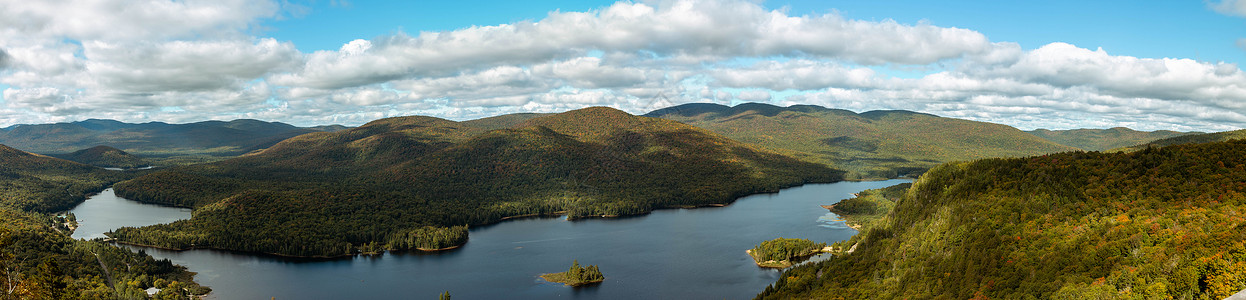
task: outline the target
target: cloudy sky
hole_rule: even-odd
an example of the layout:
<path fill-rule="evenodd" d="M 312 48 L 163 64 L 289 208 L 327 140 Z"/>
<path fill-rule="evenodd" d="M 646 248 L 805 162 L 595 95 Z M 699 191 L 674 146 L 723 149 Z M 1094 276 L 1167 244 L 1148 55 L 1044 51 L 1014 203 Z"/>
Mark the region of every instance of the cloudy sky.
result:
<path fill-rule="evenodd" d="M 249 118 L 303 125 L 338 124 L 353 125 L 388 116 L 425 115 L 462 120 L 515 112 L 556 112 L 591 106 L 611 106 L 636 114 L 690 102 L 808 104 L 853 110 L 901 109 L 1011 125 L 1024 129 L 1053 129 L 1127 127 L 1146 130 L 1220 131 L 1246 128 L 1246 74 L 1239 65 L 1246 55 L 1246 0 L 1202 1 L 996 1 L 778 1 L 686 0 L 621 2 L 573 0 L 551 1 L 423 1 L 105 0 L 0 0 L 0 126 L 106 118 L 134 122 L 185 122 Z"/>

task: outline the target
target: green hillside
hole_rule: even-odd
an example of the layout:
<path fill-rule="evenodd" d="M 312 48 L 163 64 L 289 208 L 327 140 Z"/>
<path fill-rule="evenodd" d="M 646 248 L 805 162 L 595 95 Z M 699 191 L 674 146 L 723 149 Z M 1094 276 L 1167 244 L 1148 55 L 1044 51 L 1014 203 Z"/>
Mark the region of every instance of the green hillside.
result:
<path fill-rule="evenodd" d="M 485 118 L 460 122 L 463 123 L 462 124 L 483 129 L 490 130 L 509 128 L 534 118 L 550 115 L 551 114 L 533 113 L 516 113 L 514 114 L 510 114 Z"/>
<path fill-rule="evenodd" d="M 101 167 L 130 169 L 151 166 L 150 162 L 140 157 L 132 155 L 116 148 L 101 145 L 94 147 L 76 151 L 72 153 L 54 156 L 59 158 L 90 165 Z"/>
<path fill-rule="evenodd" d="M 892 192 L 894 209 L 853 238 L 857 250 L 826 261 L 793 268 L 758 296 L 762 299 L 1178 299 L 1222 299 L 1246 287 L 1246 182 L 1246 141 L 1183 145 L 1125 153 L 1072 152 L 1024 158 L 994 159 L 944 164 L 924 174 L 902 196 Z"/>
<path fill-rule="evenodd" d="M 195 218 L 166 225 L 119 230 L 112 235 L 129 242 L 175 248 L 206 247 L 305 256 L 337 256 L 383 249 L 407 249 L 408 239 L 424 240 L 422 248 L 440 248 L 462 244 L 466 231 L 449 226 L 487 224 L 514 216 L 564 214 L 572 218 L 643 214 L 654 209 L 728 203 L 740 196 L 811 182 L 840 181 L 842 172 L 737 142 L 711 132 L 668 120 L 635 116 L 614 109 L 598 107 L 527 119 L 509 128 L 490 131 L 470 124 L 428 117 L 403 117 L 378 120 L 360 127 L 333 133 L 307 134 L 287 140 L 263 151 L 222 162 L 164 170 L 115 185 L 118 195 L 142 201 L 195 207 Z"/>
<path fill-rule="evenodd" d="M 1121 127 L 1106 129 L 1089 129 L 1055 130 L 1040 129 L 1026 132 L 1045 139 L 1064 145 L 1081 149 L 1087 151 L 1100 151 L 1142 144 L 1162 139 L 1194 134 L 1199 134 L 1195 132 L 1179 132 L 1163 130 L 1146 132 Z"/>
<path fill-rule="evenodd" d="M 341 130 L 341 126 L 324 126 L 309 128 L 301 128 L 282 123 L 253 120 L 208 121 L 185 124 L 170 124 L 158 122 L 135 124 L 109 120 L 91 119 L 77 122 L 33 125 L 17 125 L 0 129 L 0 143 L 25 151 L 48 154 L 62 154 L 100 145 L 107 145 L 131 153 L 149 156 L 187 155 L 192 154 L 233 156 L 265 148 L 290 137 L 312 132 Z"/>
<path fill-rule="evenodd" d="M 203 294 L 209 290 L 193 283 L 193 274 L 167 260 L 156 260 L 149 256 L 95 241 L 73 240 L 69 235 L 73 222 L 72 216 L 56 217 L 51 213 L 66 210 L 113 183 L 133 176 L 125 172 L 107 171 L 96 167 L 29 153 L 0 145 L 0 271 L 0 299 L 144 299 L 148 297 L 144 289 L 152 286 L 167 289 L 157 296 L 169 299 L 190 299 L 189 294 Z"/>
<path fill-rule="evenodd" d="M 918 174 L 943 162 L 995 157 L 1014 157 L 1077 150 L 1072 147 L 1057 144 L 1004 125 L 940 117 L 932 115 L 905 111 L 874 111 L 858 114 L 850 111 L 807 105 L 784 107 L 755 103 L 741 104 L 734 107 L 712 104 L 699 103 L 682 105 L 655 111 L 645 115 L 678 121 L 710 130 L 736 140 L 784 150 L 804 160 L 820 163 L 849 171 L 849 179 L 880 178 L 892 178 Z"/>
<path fill-rule="evenodd" d="M 1118 148 L 1110 150 L 1110 152 L 1128 152 L 1139 151 L 1151 147 L 1161 147 L 1173 145 L 1207 143 L 1234 140 L 1246 139 L 1246 129 L 1240 130 L 1212 133 L 1181 136 L 1153 141 L 1148 143 L 1127 147 Z"/>
<path fill-rule="evenodd" d="M 42 213 L 50 213 L 69 209 L 84 200 L 85 196 L 102 190 L 112 183 L 127 179 L 130 175 L 123 172 L 109 171 L 91 166 L 26 152 L 0 145 L 0 200 L 0 205 L 23 211 Z"/>

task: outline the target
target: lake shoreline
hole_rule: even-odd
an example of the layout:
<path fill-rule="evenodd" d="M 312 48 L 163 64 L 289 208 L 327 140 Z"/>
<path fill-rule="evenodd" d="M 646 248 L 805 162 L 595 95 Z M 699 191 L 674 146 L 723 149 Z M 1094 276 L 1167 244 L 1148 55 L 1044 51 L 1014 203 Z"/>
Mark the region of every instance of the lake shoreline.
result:
<path fill-rule="evenodd" d="M 810 225 L 825 214 L 809 208 L 863 190 L 894 184 L 843 182 L 828 184 L 809 184 L 770 195 L 737 198 L 728 206 L 713 210 L 685 209 L 659 209 L 646 216 L 602 221 L 567 222 L 562 218 L 542 218 L 550 215 L 513 216 L 506 220 L 521 220 L 498 226 L 472 226 L 470 244 L 428 255 L 417 249 L 389 251 L 391 255 L 324 258 L 295 257 L 185 245 L 187 249 L 170 249 L 135 243 L 116 243 L 137 252 L 143 249 L 158 259 L 169 259 L 197 273 L 197 281 L 214 289 L 209 298 L 229 299 L 296 298 L 370 298 L 386 298 L 410 296 L 398 290 L 447 290 L 455 296 L 465 298 L 549 298 L 574 294 L 581 299 L 656 298 L 660 295 L 709 298 L 731 298 L 751 296 L 775 281 L 779 272 L 740 260 L 739 252 L 723 250 L 748 248 L 775 235 L 830 241 L 843 240 L 855 233 L 846 228 Z M 551 265 L 560 265 L 572 258 L 594 257 L 611 272 L 611 283 L 578 288 L 548 282 L 538 276 Z M 98 210 L 94 207 L 76 213 L 81 218 L 93 211 L 122 216 L 121 210 Z M 96 236 L 114 223 L 103 223 L 82 234 Z M 716 282 L 737 282 L 729 287 L 705 288 Z M 754 232 L 739 232 L 738 227 L 749 223 Z M 645 266 L 651 261 L 668 261 L 662 265 Z M 827 255 L 822 254 L 801 263 L 813 262 Z M 653 276 L 654 272 L 669 274 L 665 279 Z M 137 207 L 146 203 L 123 200 Z"/>
<path fill-rule="evenodd" d="M 732 197 L 725 203 L 715 203 L 688 205 L 680 205 L 655 208 L 641 213 L 616 215 L 595 215 L 574 217 L 567 215 L 567 211 L 558 211 L 550 213 L 537 213 L 503 217 L 495 221 L 469 226 L 469 229 L 476 227 L 497 225 L 506 221 L 533 218 L 565 216 L 567 221 L 575 221 L 587 219 L 613 219 L 648 215 L 655 211 L 674 209 L 692 209 L 712 207 L 726 207 L 738 200 L 750 196 L 768 194 L 776 194 L 785 189 L 795 188 L 811 184 L 831 184 L 843 182 L 857 182 L 845 180 L 837 180 L 828 182 L 820 182 L 816 181 L 799 183 L 788 185 L 783 185 L 776 189 L 768 189 L 757 192 L 749 193 Z M 140 247 L 149 247 L 175 251 L 202 250 L 214 250 L 231 252 L 260 254 L 288 258 L 313 259 L 344 259 L 362 255 L 373 256 L 380 256 L 384 253 L 355 253 L 330 256 L 306 256 L 255 251 L 221 248 L 209 246 L 180 249 L 159 247 L 127 242 L 129 244 Z M 416 248 L 416 250 L 436 253 L 447 250 L 451 250 L 466 245 L 467 241 L 463 243 L 442 249 L 425 250 Z M 189 208 L 187 207 L 136 200 L 125 198 L 125 199 L 146 204 L 152 204 L 177 208 Z M 115 242 L 123 242 L 118 239 L 114 239 Z M 109 186 L 105 190 L 113 188 Z"/>

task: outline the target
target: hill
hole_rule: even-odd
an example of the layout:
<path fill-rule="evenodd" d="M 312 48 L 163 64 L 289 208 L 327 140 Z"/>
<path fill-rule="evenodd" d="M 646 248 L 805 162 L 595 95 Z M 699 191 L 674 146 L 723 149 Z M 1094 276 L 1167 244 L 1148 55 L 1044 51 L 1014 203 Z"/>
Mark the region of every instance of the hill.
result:
<path fill-rule="evenodd" d="M 0 145 L 0 266 L 4 272 L 0 277 L 0 299 L 107 299 L 146 298 L 145 287 L 159 283 L 165 287 L 174 287 L 160 296 L 168 298 L 185 287 L 197 295 L 208 291 L 193 282 L 193 274 L 167 260 L 157 260 L 145 254 L 133 252 L 97 241 L 74 240 L 68 236 L 74 221 L 72 215 L 65 217 L 54 217 L 51 213 L 66 210 L 113 183 L 131 177 L 130 173 L 104 170 L 96 167 L 30 153 Z M 123 282 L 119 286 L 112 282 Z"/>
<path fill-rule="evenodd" d="M 489 130 L 470 124 L 429 117 L 403 117 L 382 119 L 341 132 L 307 134 L 287 140 L 262 151 L 222 162 L 164 170 L 115 185 L 118 194 L 135 200 L 194 207 L 194 218 L 172 224 L 119 230 L 112 235 L 128 242 L 175 248 L 206 247 L 301 256 L 336 256 L 371 252 L 380 249 L 441 248 L 456 246 L 466 240 L 466 229 L 455 225 L 482 225 L 517 216 L 565 214 L 572 218 L 643 214 L 654 209 L 731 203 L 736 197 L 811 182 L 840 181 L 842 172 L 735 141 L 705 130 L 663 119 L 634 116 L 618 110 L 598 107 L 530 118 L 503 129 Z"/>
<path fill-rule="evenodd" d="M 151 163 L 140 157 L 132 155 L 124 151 L 110 147 L 101 145 L 67 154 L 53 156 L 67 160 L 100 167 L 129 169 L 146 167 L 151 165 Z"/>
<path fill-rule="evenodd" d="M 1146 132 L 1121 127 L 1106 129 L 1089 129 L 1055 130 L 1040 129 L 1026 132 L 1047 140 L 1086 151 L 1104 151 L 1117 148 L 1142 144 L 1162 139 L 1199 133 L 1195 132 L 1179 132 L 1163 130 Z"/>
<path fill-rule="evenodd" d="M 1246 186 L 1246 141 L 1237 141 L 1182 145 L 1126 153 L 1073 152 L 1023 158 L 992 159 L 944 164 L 924 174 L 907 191 L 895 198 L 894 208 L 880 220 L 869 223 L 853 240 L 856 251 L 826 261 L 793 268 L 757 297 L 763 299 L 862 299 L 969 299 L 1222 299 L 1246 288 L 1242 275 L 1246 273 Z"/>
<path fill-rule="evenodd" d="M 1246 139 L 1246 129 L 1241 130 L 1201 134 L 1181 136 L 1157 140 L 1148 143 L 1127 147 L 1123 147 L 1110 150 L 1110 152 L 1131 152 L 1143 150 L 1147 148 L 1160 147 L 1185 144 L 1192 144 L 1216 142 L 1235 140 Z"/>
<path fill-rule="evenodd" d="M 91 119 L 77 122 L 33 125 L 17 125 L 0 129 L 0 143 L 31 152 L 49 154 L 62 154 L 99 145 L 108 145 L 128 152 L 147 156 L 196 154 L 219 155 L 237 155 L 268 147 L 287 138 L 311 132 L 341 130 L 340 126 L 325 126 L 309 128 L 301 128 L 282 123 L 253 120 L 209 121 L 184 124 L 170 124 L 158 122 L 134 124 L 110 120 Z"/>
<path fill-rule="evenodd" d="M 994 157 L 1014 157 L 1077 150 L 1072 147 L 1057 144 L 1004 125 L 940 117 L 927 114 L 904 111 L 874 111 L 858 114 L 850 111 L 809 105 L 799 105 L 780 107 L 767 104 L 747 103 L 731 107 L 715 104 L 698 103 L 682 105 L 650 112 L 646 116 L 670 119 L 710 130 L 736 140 L 789 151 L 788 153 L 808 161 L 820 163 L 849 171 L 850 179 L 877 178 L 893 178 L 918 174 L 943 162 Z"/>
<path fill-rule="evenodd" d="M 0 145 L 0 196 L 0 206 L 6 206 L 22 211 L 49 213 L 66 210 L 84 200 L 86 196 L 100 191 L 113 183 L 126 179 L 131 176 L 122 172 L 110 171 L 87 165 L 31 153 Z"/>
<path fill-rule="evenodd" d="M 462 124 L 483 129 L 490 130 L 509 128 L 534 118 L 550 115 L 551 114 L 533 113 L 517 113 L 513 114 L 509 114 L 472 120 L 461 122 Z"/>

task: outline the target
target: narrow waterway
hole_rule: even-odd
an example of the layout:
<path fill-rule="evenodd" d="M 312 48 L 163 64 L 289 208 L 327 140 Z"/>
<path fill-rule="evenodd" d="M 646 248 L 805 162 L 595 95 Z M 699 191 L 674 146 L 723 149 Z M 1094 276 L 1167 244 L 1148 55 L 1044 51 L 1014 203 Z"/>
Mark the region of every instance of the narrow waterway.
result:
<path fill-rule="evenodd" d="M 569 222 L 560 218 L 520 219 L 472 229 L 469 242 L 462 248 L 437 254 L 391 253 L 378 257 L 361 257 L 333 260 L 298 260 L 209 250 L 173 251 L 145 248 L 146 252 L 158 258 L 167 258 L 198 273 L 196 280 L 214 289 L 210 299 L 329 299 L 432 298 L 446 290 L 456 299 L 538 299 L 559 298 L 616 299 L 749 299 L 777 279 L 778 271 L 758 268 L 744 252 L 762 241 L 778 237 L 803 238 L 829 243 L 845 239 L 857 233 L 818 205 L 835 203 L 859 191 L 909 182 L 905 180 L 882 181 L 815 184 L 782 190 L 778 193 L 745 197 L 726 207 L 660 210 L 648 215 L 616 219 L 594 219 Z M 117 227 L 161 223 L 189 217 L 189 210 L 152 205 L 117 198 L 108 190 L 72 210 L 82 225 L 73 237 L 91 238 Z M 607 281 L 597 286 L 574 288 L 542 281 L 538 274 L 565 271 L 574 258 L 582 264 L 598 264 Z"/>

